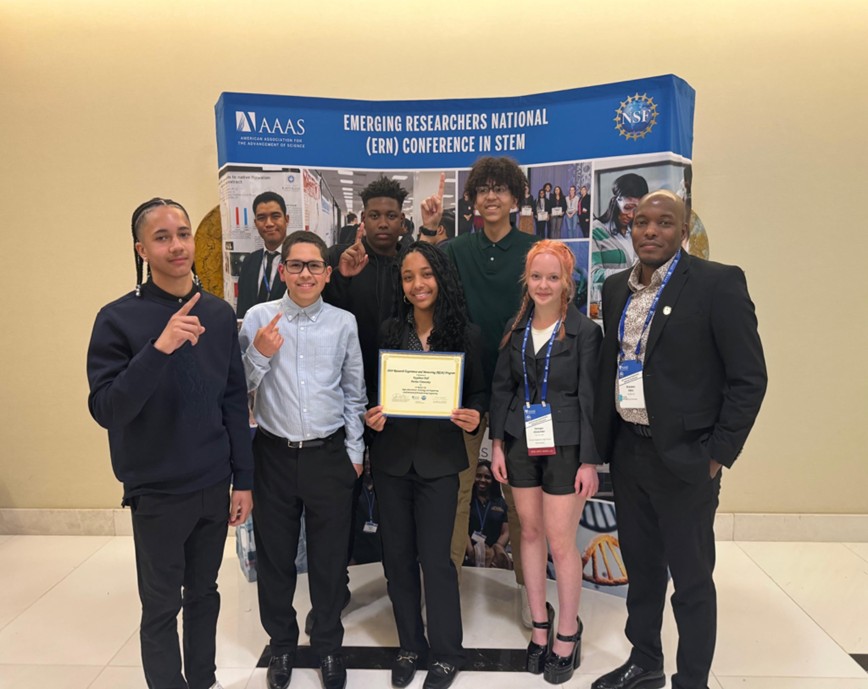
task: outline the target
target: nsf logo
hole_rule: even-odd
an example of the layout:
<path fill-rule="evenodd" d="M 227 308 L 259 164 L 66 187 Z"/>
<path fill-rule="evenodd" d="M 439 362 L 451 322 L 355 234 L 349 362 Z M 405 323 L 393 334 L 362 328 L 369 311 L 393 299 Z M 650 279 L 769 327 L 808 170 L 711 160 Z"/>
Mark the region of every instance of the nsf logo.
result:
<path fill-rule="evenodd" d="M 620 107 L 616 111 L 616 115 L 614 119 L 615 126 L 619 133 L 628 140 L 637 140 L 646 136 L 652 129 L 657 122 L 658 112 L 657 107 L 652 98 L 644 94 L 636 93 L 620 103 Z"/>

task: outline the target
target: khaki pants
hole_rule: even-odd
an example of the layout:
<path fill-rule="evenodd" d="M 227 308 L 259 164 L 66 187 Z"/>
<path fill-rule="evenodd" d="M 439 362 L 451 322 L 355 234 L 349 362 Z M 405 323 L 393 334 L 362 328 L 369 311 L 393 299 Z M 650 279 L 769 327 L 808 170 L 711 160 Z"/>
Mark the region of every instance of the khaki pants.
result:
<path fill-rule="evenodd" d="M 459 574 L 459 581 L 468 537 L 469 515 L 472 490 L 477 468 L 480 449 L 489 418 L 487 413 L 481 417 L 479 429 L 476 434 L 463 433 L 470 467 L 459 474 L 459 486 L 458 501 L 451 548 L 451 557 Z M 516 580 L 519 585 L 524 584 L 521 562 L 520 544 L 521 538 L 521 529 L 510 485 L 501 485 L 508 510 L 508 519 L 513 561 Z"/>

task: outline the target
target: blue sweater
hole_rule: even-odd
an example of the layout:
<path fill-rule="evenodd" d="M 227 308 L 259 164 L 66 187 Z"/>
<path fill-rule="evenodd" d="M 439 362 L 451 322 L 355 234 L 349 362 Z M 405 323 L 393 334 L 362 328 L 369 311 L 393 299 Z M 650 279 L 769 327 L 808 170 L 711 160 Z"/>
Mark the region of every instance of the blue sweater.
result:
<path fill-rule="evenodd" d="M 88 400 L 91 416 L 108 431 L 111 459 L 115 475 L 124 485 L 124 498 L 145 494 L 186 494 L 232 479 L 235 490 L 250 490 L 253 483 L 253 463 L 248 420 L 246 384 L 240 354 L 235 315 L 230 305 L 204 291 L 192 312 L 206 329 L 196 346 L 187 343 L 168 356 L 153 346 L 169 319 L 194 292 L 180 299 L 149 283 L 142 286 L 142 297 L 128 294 L 102 308 L 96 318 L 86 360 L 90 392 Z"/>

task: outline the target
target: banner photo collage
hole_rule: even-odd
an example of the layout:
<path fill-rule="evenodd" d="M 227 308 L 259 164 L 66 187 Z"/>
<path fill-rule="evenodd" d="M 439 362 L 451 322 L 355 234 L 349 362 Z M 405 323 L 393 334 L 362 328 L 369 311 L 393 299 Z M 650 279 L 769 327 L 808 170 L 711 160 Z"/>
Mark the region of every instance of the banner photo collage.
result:
<path fill-rule="evenodd" d="M 318 233 L 330 245 L 335 243 L 348 212 L 361 213 L 360 191 L 381 174 L 396 180 L 409 191 L 404 210 L 411 232 L 420 224 L 419 203 L 437 190 L 441 172 L 447 173 L 443 204 L 455 235 L 481 230 L 481 221 L 463 193 L 469 168 L 481 156 L 509 156 L 523 168 L 530 183 L 513 210 L 513 224 L 523 232 L 565 241 L 576 255 L 577 306 L 594 319 L 598 314 L 600 286 L 607 275 L 630 266 L 635 258 L 628 230 L 638 198 L 650 191 L 668 189 L 689 200 L 689 172 L 693 137 L 694 91 L 683 79 L 670 75 L 605 85 L 511 98 L 410 101 L 366 101 L 232 93 L 222 93 L 216 105 L 220 202 L 223 237 L 224 297 L 235 305 L 239 267 L 248 253 L 263 247 L 253 222 L 252 199 L 265 190 L 283 195 L 289 217 L 288 232 L 304 229 Z"/>

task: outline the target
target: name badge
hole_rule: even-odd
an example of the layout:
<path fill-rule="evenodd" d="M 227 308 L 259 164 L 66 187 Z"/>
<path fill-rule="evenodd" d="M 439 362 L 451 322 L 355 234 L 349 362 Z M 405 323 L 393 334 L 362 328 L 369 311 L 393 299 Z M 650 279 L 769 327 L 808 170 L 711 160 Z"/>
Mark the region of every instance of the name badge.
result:
<path fill-rule="evenodd" d="M 373 534 L 377 533 L 378 527 L 378 523 L 371 521 L 366 521 L 363 528 L 363 532 L 367 534 Z"/>
<path fill-rule="evenodd" d="M 625 360 L 618 364 L 618 399 L 621 409 L 644 409 L 645 405 L 642 362 L 636 360 Z"/>
<path fill-rule="evenodd" d="M 526 438 L 529 455 L 537 456 L 555 455 L 555 449 L 551 405 L 534 404 L 523 408 L 524 412 Z"/>
<path fill-rule="evenodd" d="M 484 543 L 486 539 L 483 533 L 476 531 L 471 535 L 471 540 L 475 543 Z"/>

